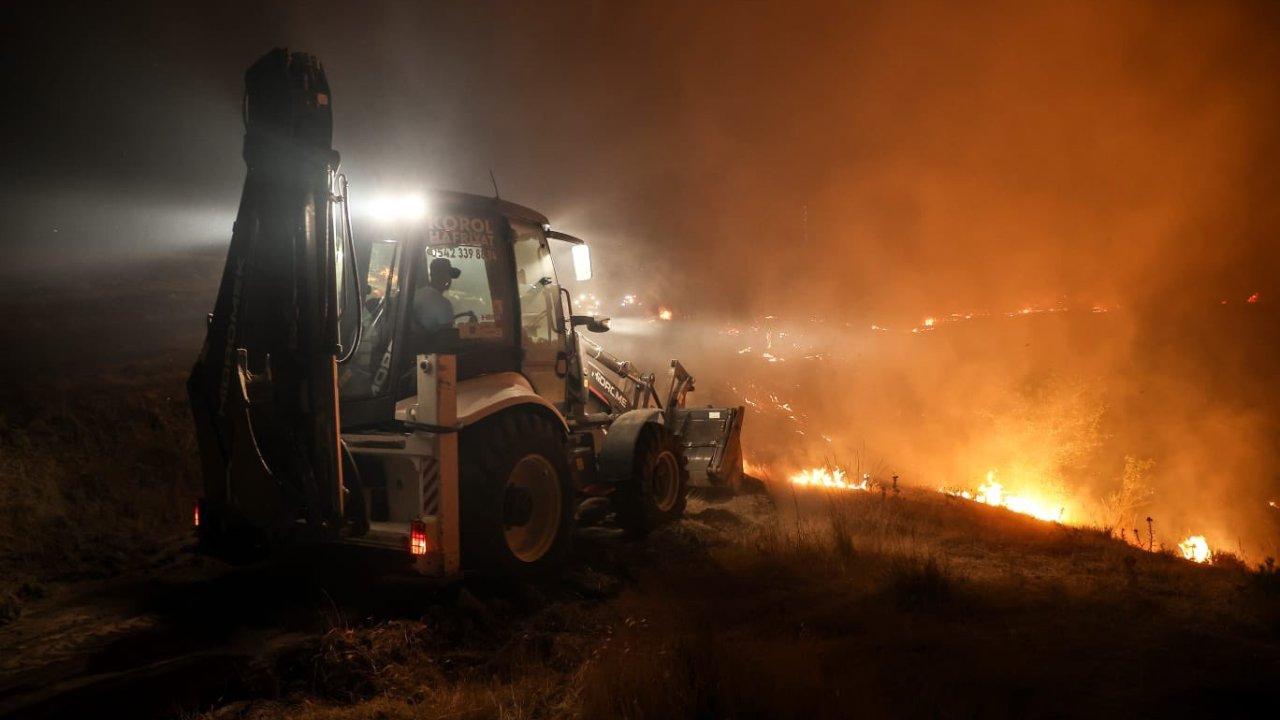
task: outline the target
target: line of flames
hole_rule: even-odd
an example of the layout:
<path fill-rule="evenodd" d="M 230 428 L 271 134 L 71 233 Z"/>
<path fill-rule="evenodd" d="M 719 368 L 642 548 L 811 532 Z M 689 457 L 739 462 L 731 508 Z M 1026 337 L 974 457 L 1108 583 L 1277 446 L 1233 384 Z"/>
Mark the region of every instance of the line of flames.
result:
<path fill-rule="evenodd" d="M 945 494 L 988 505 L 1000 507 L 1041 520 L 1062 523 L 1066 521 L 1066 509 L 1064 505 L 1053 506 L 1054 504 L 1042 499 L 1025 495 L 1016 495 L 1005 492 L 1003 485 L 995 479 L 996 470 L 989 470 L 986 476 L 986 480 L 976 491 L 939 489 Z"/>
<path fill-rule="evenodd" d="M 803 470 L 790 476 L 791 483 L 798 486 L 817 487 L 832 489 L 869 491 L 870 478 L 865 475 L 857 482 L 853 482 L 847 479 L 846 472 L 839 468 L 823 467 Z"/>
<path fill-rule="evenodd" d="M 991 470 L 987 474 L 985 482 L 975 491 L 940 488 L 940 493 L 991 506 L 999 507 L 1043 521 L 1067 524 L 1066 505 L 1057 505 L 1036 497 L 1006 493 L 1002 484 L 995 479 L 995 471 Z M 846 471 L 837 467 L 817 467 L 801 470 L 789 476 L 789 481 L 795 486 L 851 491 L 870 491 L 871 480 L 868 474 L 854 481 L 850 479 Z M 1182 557 L 1195 563 L 1209 563 L 1213 557 L 1213 552 L 1204 535 L 1191 535 L 1176 545 Z"/>

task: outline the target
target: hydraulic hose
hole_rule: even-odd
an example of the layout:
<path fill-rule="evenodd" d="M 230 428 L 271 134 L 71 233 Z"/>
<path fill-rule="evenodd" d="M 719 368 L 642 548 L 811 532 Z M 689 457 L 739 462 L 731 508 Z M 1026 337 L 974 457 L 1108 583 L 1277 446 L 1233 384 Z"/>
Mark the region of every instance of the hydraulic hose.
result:
<path fill-rule="evenodd" d="M 341 190 L 340 200 L 343 206 L 342 218 L 344 227 L 345 245 L 344 251 L 349 259 L 347 263 L 350 268 L 350 278 L 352 286 L 352 297 L 356 303 L 357 317 L 353 340 L 348 350 L 336 361 L 340 365 L 345 364 L 353 358 L 362 340 L 363 330 L 362 318 L 359 317 L 362 306 L 360 299 L 360 286 L 352 227 L 350 217 L 349 184 L 345 174 L 339 173 L 336 178 Z"/>

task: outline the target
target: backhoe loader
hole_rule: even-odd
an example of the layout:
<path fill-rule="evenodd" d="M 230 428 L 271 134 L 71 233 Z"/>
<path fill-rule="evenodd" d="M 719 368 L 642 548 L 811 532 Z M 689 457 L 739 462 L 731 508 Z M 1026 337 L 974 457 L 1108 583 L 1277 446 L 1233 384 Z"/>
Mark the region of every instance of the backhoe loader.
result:
<path fill-rule="evenodd" d="M 674 360 L 662 394 L 653 375 L 642 376 L 579 334 L 608 331 L 608 318 L 576 314 L 552 263 L 552 243 L 568 244 L 578 280 L 590 279 L 590 255 L 581 239 L 553 230 L 543 214 L 500 198 L 441 191 L 398 206 L 394 221 L 358 242 L 352 231 L 350 188 L 331 143 L 334 102 L 322 66 L 313 56 L 276 48 L 246 71 L 244 157 L 247 173 L 219 291 L 188 389 L 199 442 L 205 490 L 194 511 L 200 550 L 233 560 L 251 560 L 288 546 L 344 545 L 417 573 L 444 579 L 473 571 L 522 578 L 556 569 L 565 561 L 577 525 L 603 521 L 638 536 L 683 514 L 693 466 L 696 482 L 730 485 L 741 475 L 741 408 L 686 408 L 694 379 Z M 611 371 L 614 387 L 631 385 L 630 403 L 609 402 L 600 379 Z M 594 356 L 588 373 L 583 354 Z"/>

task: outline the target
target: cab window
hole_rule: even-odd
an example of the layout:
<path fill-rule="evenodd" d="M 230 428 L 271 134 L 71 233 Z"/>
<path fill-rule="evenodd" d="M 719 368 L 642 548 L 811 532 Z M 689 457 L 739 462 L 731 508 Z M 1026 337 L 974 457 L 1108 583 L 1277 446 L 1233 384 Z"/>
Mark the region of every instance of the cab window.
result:
<path fill-rule="evenodd" d="M 420 257 L 413 303 L 415 319 L 422 329 L 430 332 L 450 327 L 457 328 L 461 340 L 510 342 L 510 321 L 503 291 L 511 281 L 503 279 L 509 265 L 499 250 L 499 227 L 496 219 L 464 215 L 443 215 L 432 219 L 423 253 Z"/>
<path fill-rule="evenodd" d="M 511 224 L 513 232 L 513 251 L 516 267 L 516 286 L 519 309 L 522 356 L 521 370 L 539 394 L 562 406 L 566 398 L 564 367 L 559 367 L 561 362 L 567 362 L 565 338 L 556 332 L 559 291 L 543 229 L 539 225 L 513 220 Z"/>
<path fill-rule="evenodd" d="M 367 255 L 364 246 L 358 249 L 366 260 L 360 290 L 361 302 L 343 315 L 342 338 L 353 339 L 357 331 L 355 323 L 359 323 L 360 342 L 353 357 L 341 368 L 339 375 L 341 394 L 344 400 L 364 399 L 378 395 L 386 389 L 390 364 L 390 351 L 399 281 L 397 270 L 400 248 L 399 242 L 390 239 L 374 241 L 367 248 Z"/>
<path fill-rule="evenodd" d="M 520 305 L 522 338 L 526 346 L 556 342 L 554 310 L 556 306 L 556 295 L 557 289 L 549 251 L 543 239 L 541 228 L 528 223 L 512 222 L 515 235 L 513 246 L 516 266 L 516 286 Z"/>

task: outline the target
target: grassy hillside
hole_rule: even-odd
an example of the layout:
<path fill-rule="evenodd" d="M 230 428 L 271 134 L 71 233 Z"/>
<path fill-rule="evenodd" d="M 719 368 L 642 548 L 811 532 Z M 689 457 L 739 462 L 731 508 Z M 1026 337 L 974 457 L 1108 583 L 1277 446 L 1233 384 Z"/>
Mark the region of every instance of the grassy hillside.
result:
<path fill-rule="evenodd" d="M 1280 674 L 1280 577 L 1230 560 L 1207 566 L 1129 546 L 1092 530 L 1065 527 L 917 488 L 902 492 L 799 492 L 780 482 L 768 485 L 773 496 L 740 497 L 722 506 L 693 502 L 687 519 L 636 543 L 596 529 L 582 530 L 571 570 L 554 581 L 514 588 L 477 584 L 430 591 L 395 584 L 354 582 L 340 571 L 239 576 L 224 568 L 176 563 L 197 578 L 185 585 L 168 577 L 196 490 L 195 452 L 179 374 L 96 383 L 91 391 L 51 387 L 7 393 L 0 422 L 0 555 L 7 627 L 0 629 L 0 652 L 11 666 L 41 678 L 40 638 L 56 620 L 75 656 L 76 626 L 98 595 L 78 590 L 89 577 L 137 577 L 166 588 L 161 610 L 133 601 L 111 621 L 112 644 L 82 662 L 87 671 L 235 647 L 234 659 L 200 671 L 201 692 L 171 701 L 169 683 L 149 681 L 134 688 L 165 708 L 220 718 L 400 718 L 1007 717 L 1224 716 L 1280 710 L 1273 683 Z M 272 640 L 245 642 L 248 627 Z"/>
<path fill-rule="evenodd" d="M 244 700 L 210 713 L 211 717 L 294 718 L 429 718 L 976 717 L 1179 717 L 1236 715 L 1278 705 L 1271 683 L 1280 671 L 1280 595 L 1275 578 L 1231 566 L 1200 566 L 1166 555 L 1146 553 L 1092 532 L 1065 528 L 924 491 L 898 497 L 864 493 L 781 499 L 782 512 L 760 498 L 740 498 L 725 506 L 695 505 L 688 519 L 639 544 L 580 543 L 579 566 L 564 580 L 520 590 L 468 589 L 452 600 L 427 602 L 420 617 L 337 624 L 277 677 L 275 697 Z"/>

